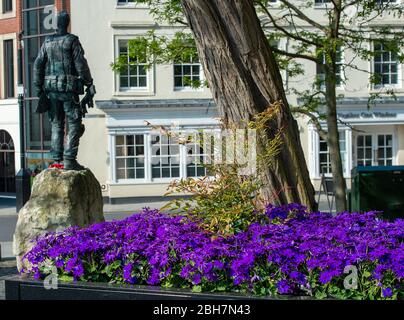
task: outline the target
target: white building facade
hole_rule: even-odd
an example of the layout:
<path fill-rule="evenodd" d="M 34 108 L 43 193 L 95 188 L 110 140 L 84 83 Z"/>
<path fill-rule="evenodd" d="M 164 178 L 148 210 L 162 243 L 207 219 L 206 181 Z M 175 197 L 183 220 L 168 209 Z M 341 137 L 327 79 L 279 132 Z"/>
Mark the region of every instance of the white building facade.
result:
<path fill-rule="evenodd" d="M 6 0 L 0 2 L 0 111 L 0 193 L 0 197 L 14 195 L 15 191 L 15 175 L 20 168 L 20 141 L 19 120 L 17 77 L 17 39 L 20 28 L 18 21 L 18 0 Z"/>
<path fill-rule="evenodd" d="M 203 71 L 198 60 L 179 65 L 173 64 L 155 65 L 148 69 L 141 62 L 118 75 L 109 66 L 119 55 L 127 50 L 127 41 L 155 29 L 157 34 L 171 36 L 183 27 L 176 28 L 156 23 L 150 15 L 147 6 L 134 5 L 131 1 L 111 0 L 71 0 L 72 32 L 80 37 L 92 72 L 97 90 L 96 105 L 85 118 L 86 132 L 81 140 L 79 161 L 90 168 L 103 186 L 103 196 L 113 203 L 137 197 L 160 197 L 167 191 L 167 185 L 174 179 L 205 175 L 204 168 L 197 165 L 196 159 L 203 157 L 192 144 L 184 145 L 156 133 L 152 127 L 173 125 L 177 128 L 191 130 L 204 128 L 211 129 L 218 127 L 218 114 L 209 89 L 193 89 L 184 84 L 184 78 L 203 79 Z M 340 125 L 340 136 L 345 176 L 349 182 L 352 168 L 358 165 L 404 165 L 404 108 L 403 67 L 391 54 L 386 53 L 386 59 L 378 61 L 357 61 L 357 66 L 371 71 L 378 67 L 386 71 L 386 85 L 394 87 L 397 96 L 395 100 L 386 96 L 378 100 L 372 109 L 368 109 L 368 97 L 375 89 L 370 84 L 368 74 L 352 70 L 346 70 L 347 79 L 338 89 L 338 94 L 345 95 L 338 107 L 339 116 L 347 125 Z M 322 172 L 331 176 L 328 147 L 319 137 L 313 125 L 305 117 L 298 117 L 302 145 L 312 180 L 317 190 Z M 293 78 L 283 73 L 285 87 L 303 90 L 316 76 L 316 64 L 311 62 L 302 61 L 306 74 Z M 315 5 L 314 1 L 310 14 L 321 16 L 325 11 L 320 4 Z M 279 44 L 280 48 L 288 50 L 290 40 L 282 39 Z M 299 105 L 298 97 L 289 94 L 290 104 Z M 348 60 L 352 54 L 347 49 L 341 56 Z"/>

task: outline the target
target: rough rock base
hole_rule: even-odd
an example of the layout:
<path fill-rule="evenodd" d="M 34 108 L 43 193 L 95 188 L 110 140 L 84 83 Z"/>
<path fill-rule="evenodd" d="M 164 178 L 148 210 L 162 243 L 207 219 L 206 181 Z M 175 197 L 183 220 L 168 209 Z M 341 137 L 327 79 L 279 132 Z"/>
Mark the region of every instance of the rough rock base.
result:
<path fill-rule="evenodd" d="M 60 231 L 68 227 L 73 226 L 85 227 L 94 223 L 105 221 L 103 214 L 103 202 L 100 184 L 90 170 L 86 169 L 81 171 L 66 171 L 58 169 L 47 169 L 40 173 L 35 179 L 33 185 L 30 199 L 20 211 L 15 233 L 14 236 L 14 250 L 17 260 L 17 267 L 19 271 L 24 267 L 28 267 L 22 259 L 23 257 L 34 245 L 33 240 L 37 237 L 49 231 Z"/>

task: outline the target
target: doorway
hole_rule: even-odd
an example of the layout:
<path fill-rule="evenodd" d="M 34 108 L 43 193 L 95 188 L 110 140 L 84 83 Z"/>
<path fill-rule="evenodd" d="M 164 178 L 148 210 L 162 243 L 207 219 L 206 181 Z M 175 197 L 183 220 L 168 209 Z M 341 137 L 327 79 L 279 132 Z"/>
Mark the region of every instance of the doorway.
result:
<path fill-rule="evenodd" d="M 8 132 L 4 130 L 0 130 L 0 193 L 16 193 L 15 178 L 15 148 L 13 140 Z"/>

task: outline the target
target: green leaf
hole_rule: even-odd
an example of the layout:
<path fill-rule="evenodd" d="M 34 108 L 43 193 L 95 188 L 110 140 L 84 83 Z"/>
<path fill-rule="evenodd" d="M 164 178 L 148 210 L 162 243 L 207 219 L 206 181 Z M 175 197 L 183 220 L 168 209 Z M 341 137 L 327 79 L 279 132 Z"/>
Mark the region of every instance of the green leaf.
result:
<path fill-rule="evenodd" d="M 58 281 L 59 280 L 63 282 L 73 282 L 74 278 L 72 276 L 66 275 L 61 275 L 58 277 Z"/>
<path fill-rule="evenodd" d="M 192 292 L 198 293 L 202 292 L 202 287 L 199 285 L 194 286 L 192 288 Z"/>
<path fill-rule="evenodd" d="M 327 296 L 328 295 L 324 292 L 322 291 L 318 291 L 315 293 L 315 297 L 318 299 L 325 299 Z"/>

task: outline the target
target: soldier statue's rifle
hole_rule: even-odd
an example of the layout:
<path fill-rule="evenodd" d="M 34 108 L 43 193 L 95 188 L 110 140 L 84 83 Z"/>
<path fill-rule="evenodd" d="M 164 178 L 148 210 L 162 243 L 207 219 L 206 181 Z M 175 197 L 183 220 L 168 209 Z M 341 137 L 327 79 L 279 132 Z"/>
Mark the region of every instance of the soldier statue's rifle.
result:
<path fill-rule="evenodd" d="M 82 112 L 83 119 L 84 118 L 86 113 L 88 113 L 87 109 L 87 105 L 89 108 L 93 108 L 94 107 L 94 103 L 93 99 L 96 93 L 96 90 L 94 85 L 92 84 L 91 86 L 87 87 L 86 91 L 84 98 L 83 98 L 80 103 Z"/>

